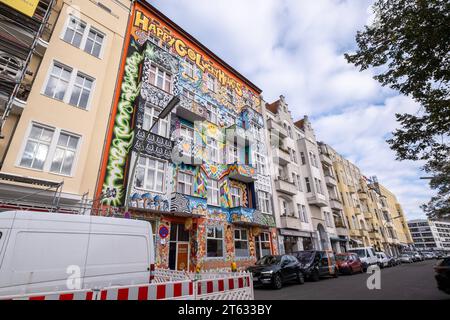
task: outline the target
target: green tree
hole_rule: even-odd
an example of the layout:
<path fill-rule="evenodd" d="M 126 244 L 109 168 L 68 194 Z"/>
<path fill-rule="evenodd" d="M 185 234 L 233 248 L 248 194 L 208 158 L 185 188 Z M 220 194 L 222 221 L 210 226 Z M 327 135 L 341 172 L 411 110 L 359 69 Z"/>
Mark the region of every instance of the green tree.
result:
<path fill-rule="evenodd" d="M 432 177 L 430 186 L 438 192 L 429 203 L 422 207 L 430 218 L 450 218 L 450 43 L 450 2 L 445 0 L 377 0 L 373 6 L 375 17 L 373 22 L 357 33 L 356 38 L 358 49 L 355 53 L 345 54 L 346 60 L 363 70 L 374 67 L 377 74 L 374 78 L 382 84 L 411 97 L 420 104 L 420 108 L 411 114 L 395 114 L 400 127 L 392 133 L 392 138 L 387 141 L 396 154 L 398 160 L 407 160 L 424 161 L 424 171 Z"/>

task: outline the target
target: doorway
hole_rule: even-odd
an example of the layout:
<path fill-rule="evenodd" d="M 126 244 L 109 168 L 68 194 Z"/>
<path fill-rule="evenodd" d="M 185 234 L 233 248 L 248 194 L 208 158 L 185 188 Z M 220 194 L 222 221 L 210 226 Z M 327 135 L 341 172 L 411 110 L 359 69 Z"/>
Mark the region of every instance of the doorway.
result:
<path fill-rule="evenodd" d="M 170 230 L 169 255 L 169 269 L 173 270 L 184 271 L 189 271 L 190 242 L 190 236 L 189 231 L 185 230 L 184 224 L 178 224 L 172 223 Z"/>

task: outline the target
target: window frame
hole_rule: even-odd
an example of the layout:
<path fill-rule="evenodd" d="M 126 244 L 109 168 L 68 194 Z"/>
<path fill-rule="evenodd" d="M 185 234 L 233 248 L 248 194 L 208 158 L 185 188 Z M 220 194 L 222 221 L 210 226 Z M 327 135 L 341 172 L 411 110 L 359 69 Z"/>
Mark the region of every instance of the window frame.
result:
<path fill-rule="evenodd" d="M 230 194 L 232 202 L 232 208 L 235 208 L 242 207 L 242 196 L 241 191 L 240 189 L 236 187 L 230 186 Z M 238 204 L 236 207 L 235 199 L 238 199 Z M 234 193 L 232 192 L 236 190 L 237 190 L 237 193 Z"/>
<path fill-rule="evenodd" d="M 148 83 L 154 87 L 158 89 L 167 93 L 172 94 L 174 87 L 174 82 L 173 84 L 174 76 L 172 73 L 165 69 L 155 63 L 152 62 L 148 71 Z M 162 73 L 162 87 L 159 87 L 158 84 L 160 73 Z M 168 82 L 170 87 L 168 91 L 166 87 L 166 86 Z M 170 81 L 167 80 L 170 75 Z M 153 82 L 149 81 L 153 78 Z M 154 72 L 153 70 L 154 67 Z"/>
<path fill-rule="evenodd" d="M 223 226 L 206 225 L 206 259 L 223 259 L 225 256 L 225 248 L 224 233 L 225 231 Z M 209 256 L 208 247 L 208 241 L 210 240 L 217 241 L 221 241 L 222 245 L 222 251 L 221 255 L 213 256 L 215 257 Z M 213 237 L 209 237 L 209 231 L 210 229 L 214 229 L 214 233 Z M 219 238 L 217 236 L 217 230 L 220 229 L 223 237 Z"/>
<path fill-rule="evenodd" d="M 220 206 L 220 184 L 219 180 L 217 180 L 209 178 L 208 181 L 208 188 L 207 186 L 208 197 L 207 204 L 213 206 Z M 215 203 L 214 203 L 209 199 L 214 199 L 218 201 Z M 217 187 L 213 187 L 213 183 L 217 183 Z M 215 195 L 214 197 L 215 193 L 217 193 L 216 196 Z"/>
<path fill-rule="evenodd" d="M 147 191 L 161 194 L 165 193 L 165 181 L 166 177 L 167 161 L 160 159 L 148 156 L 143 156 L 139 159 L 145 159 L 145 165 L 140 164 L 139 162 L 137 163 L 136 172 L 133 183 L 135 188 L 139 190 Z M 137 186 L 137 173 L 140 168 L 144 168 L 144 178 L 142 184 L 143 184 L 142 188 Z M 153 184 L 153 189 L 147 188 L 148 170 L 153 168 L 154 176 L 153 180 L 154 186 Z M 158 178 L 158 173 L 162 173 L 163 177 L 162 178 L 161 190 L 156 189 Z M 151 160 L 155 162 L 155 167 L 149 167 L 149 161 Z M 163 163 L 163 169 L 159 169 L 159 163 Z M 137 157 L 134 154 L 133 157 Z"/>
<path fill-rule="evenodd" d="M 57 60 L 53 59 L 49 65 L 47 72 L 46 77 L 41 89 L 41 94 L 46 97 L 63 103 L 81 110 L 87 111 L 91 110 L 92 101 L 94 97 L 96 86 L 96 79 L 84 72 L 76 68 L 73 68 Z M 69 81 L 65 90 L 63 98 L 61 99 L 51 96 L 46 93 L 49 82 L 52 75 L 53 66 L 57 66 L 61 68 L 66 68 L 71 70 Z M 69 102 L 72 96 L 75 85 L 76 79 L 78 75 L 88 78 L 92 81 L 92 85 L 86 107 L 78 106 Z"/>
<path fill-rule="evenodd" d="M 184 195 L 193 196 L 194 194 L 194 176 L 191 172 L 183 171 L 178 171 L 177 176 L 177 184 L 176 189 L 178 194 L 179 193 Z M 191 177 L 190 178 L 190 183 L 186 183 L 189 181 L 182 181 L 183 185 L 184 183 L 183 191 L 185 192 L 180 192 L 179 188 L 180 180 L 180 175 L 187 176 Z M 189 185 L 190 185 L 191 192 L 189 193 L 190 194 L 186 193 L 186 186 Z"/>
<path fill-rule="evenodd" d="M 30 122 L 26 131 L 19 151 L 16 158 L 15 162 L 15 166 L 22 169 L 34 171 L 39 172 L 43 172 L 52 175 L 67 177 L 71 178 L 75 176 L 79 158 L 81 153 L 83 141 L 83 136 L 60 128 L 48 125 L 35 121 L 30 121 Z M 22 158 L 32 130 L 33 126 L 36 126 L 54 131 L 49 146 L 43 168 L 42 169 L 38 169 L 21 165 Z M 50 171 L 51 165 L 53 161 L 59 138 L 61 133 L 70 135 L 79 138 L 71 169 L 70 174 L 58 173 Z"/>
<path fill-rule="evenodd" d="M 240 258 L 247 258 L 250 256 L 249 245 L 249 234 L 248 230 L 241 228 L 235 228 L 234 231 L 233 237 L 234 241 L 235 257 Z M 238 242 L 247 244 L 246 245 L 246 249 L 239 249 L 242 250 L 246 250 L 246 254 L 242 255 L 238 255 L 237 252 L 236 243 Z M 236 238 L 236 232 L 240 233 L 239 234 L 239 238 Z M 244 231 L 245 235 L 245 239 L 242 238 L 242 234 Z"/>
<path fill-rule="evenodd" d="M 88 23 L 82 19 L 77 17 L 71 13 L 69 13 L 66 19 L 64 26 L 61 31 L 60 38 L 62 41 L 76 48 L 81 50 L 87 54 L 95 58 L 103 60 L 106 45 L 107 37 L 106 33 L 93 26 L 92 24 Z M 72 18 L 84 24 L 85 26 L 81 41 L 79 47 L 65 40 L 65 35 L 70 24 L 70 21 Z M 103 41 L 100 50 L 99 55 L 97 56 L 86 51 L 86 45 L 91 29 L 95 32 L 103 37 Z"/>

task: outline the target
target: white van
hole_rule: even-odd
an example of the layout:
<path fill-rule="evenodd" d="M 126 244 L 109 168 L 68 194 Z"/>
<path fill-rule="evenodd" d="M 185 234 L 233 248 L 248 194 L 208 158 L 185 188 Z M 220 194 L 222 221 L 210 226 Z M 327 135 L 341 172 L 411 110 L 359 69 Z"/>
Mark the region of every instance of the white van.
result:
<path fill-rule="evenodd" d="M 81 289 L 93 289 L 111 286 L 150 283 L 154 268 L 154 253 L 152 229 L 149 222 L 126 219 L 109 218 L 105 217 L 19 211 L 0 212 L 0 296 Z M 81 286 L 73 289 L 73 284 Z"/>
<path fill-rule="evenodd" d="M 364 265 L 364 271 L 366 271 L 367 267 L 372 265 L 376 265 L 378 262 L 378 258 L 376 254 L 374 249 L 371 247 L 360 247 L 356 248 L 352 248 L 348 250 L 349 252 L 357 254 Z"/>

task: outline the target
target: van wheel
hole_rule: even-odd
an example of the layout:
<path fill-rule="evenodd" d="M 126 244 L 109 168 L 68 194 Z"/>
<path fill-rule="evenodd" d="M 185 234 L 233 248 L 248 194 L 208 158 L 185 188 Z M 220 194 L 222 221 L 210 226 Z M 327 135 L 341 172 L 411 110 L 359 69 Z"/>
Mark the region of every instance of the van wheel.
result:
<path fill-rule="evenodd" d="M 279 274 L 275 274 L 273 277 L 273 288 L 277 290 L 281 289 L 282 287 L 282 280 L 280 275 Z"/>

